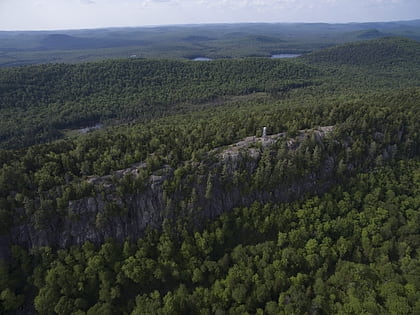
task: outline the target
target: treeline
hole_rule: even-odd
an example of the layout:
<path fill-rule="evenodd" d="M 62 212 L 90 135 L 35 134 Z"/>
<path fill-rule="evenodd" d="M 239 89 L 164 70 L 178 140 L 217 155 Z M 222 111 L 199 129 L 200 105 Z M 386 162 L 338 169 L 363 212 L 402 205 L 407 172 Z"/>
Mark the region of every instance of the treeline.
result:
<path fill-rule="evenodd" d="M 62 136 L 62 130 L 66 128 L 71 129 L 93 125 L 99 122 L 113 120 L 124 122 L 161 116 L 173 108 L 175 104 L 183 102 L 198 103 L 229 95 L 243 95 L 259 92 L 275 93 L 313 84 L 312 78 L 318 73 L 316 69 L 303 63 L 265 59 L 222 60 L 204 62 L 135 59 L 137 60 L 117 60 L 75 65 L 58 64 L 25 67 L 0 70 L 0 112 L 4 118 L 0 128 L 0 142 L 4 148 L 15 148 L 56 139 Z"/>
<path fill-rule="evenodd" d="M 339 186 L 322 196 L 285 204 L 254 204 L 223 215 L 202 231 L 190 231 L 180 222 L 166 222 L 161 232 L 153 230 L 140 240 L 128 240 L 123 244 L 116 244 L 112 240 L 97 248 L 90 243 L 64 250 L 55 251 L 48 247 L 40 248 L 31 255 L 17 246 L 13 249 L 14 265 L 2 266 L 0 288 L 3 313 L 19 308 L 26 296 L 36 287 L 35 308 L 40 314 L 113 314 L 117 313 L 148 314 L 226 313 L 235 314 L 305 314 L 313 312 L 328 313 L 419 313 L 420 307 L 419 251 L 420 240 L 417 230 L 419 215 L 420 164 L 412 160 L 398 162 L 393 165 L 354 177 L 347 185 Z"/>

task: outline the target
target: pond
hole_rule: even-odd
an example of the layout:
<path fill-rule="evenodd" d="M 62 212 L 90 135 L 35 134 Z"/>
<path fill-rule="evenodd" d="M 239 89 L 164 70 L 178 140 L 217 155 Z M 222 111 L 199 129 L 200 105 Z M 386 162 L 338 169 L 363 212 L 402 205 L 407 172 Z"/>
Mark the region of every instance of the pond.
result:
<path fill-rule="evenodd" d="M 93 126 L 83 128 L 79 129 L 78 129 L 75 131 L 82 134 L 90 132 L 94 130 L 100 129 L 104 126 L 103 125 L 99 123 Z"/>
<path fill-rule="evenodd" d="M 213 60 L 211 58 L 203 57 L 197 57 L 192 60 L 197 61 L 209 61 Z"/>
<path fill-rule="evenodd" d="M 295 58 L 301 55 L 302 54 L 274 54 L 270 57 L 274 59 L 281 58 Z"/>
<path fill-rule="evenodd" d="M 299 56 L 301 56 L 301 54 L 274 54 L 269 57 L 273 59 L 286 58 L 295 58 Z M 191 60 L 196 61 L 209 61 L 213 60 L 212 58 L 204 57 L 196 57 L 191 59 Z"/>

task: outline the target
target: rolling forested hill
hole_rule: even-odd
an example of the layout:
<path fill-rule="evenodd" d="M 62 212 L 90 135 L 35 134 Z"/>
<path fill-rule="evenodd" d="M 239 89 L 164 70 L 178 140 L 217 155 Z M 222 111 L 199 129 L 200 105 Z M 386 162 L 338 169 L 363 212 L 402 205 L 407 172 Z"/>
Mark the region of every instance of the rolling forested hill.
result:
<path fill-rule="evenodd" d="M 335 46 L 291 60 L 252 58 L 200 62 L 176 60 L 138 59 L 113 60 L 81 64 L 49 64 L 0 70 L 0 312 L 7 314 L 330 314 L 415 314 L 420 312 L 420 234 L 420 146 L 420 88 L 419 41 L 400 37 L 389 37 Z M 378 32 L 358 32 L 356 36 L 371 37 Z"/>
<path fill-rule="evenodd" d="M 5 117 L 0 132 L 0 140 L 4 147 L 19 147 L 60 137 L 63 129 L 85 127 L 109 121 L 116 120 L 124 122 L 164 115 L 168 111 L 176 110 L 175 105 L 184 102 L 200 103 L 231 95 L 244 95 L 257 92 L 279 92 L 303 86 L 314 84 L 312 80 L 318 71 L 311 66 L 297 62 L 285 62 L 267 59 L 246 59 L 229 61 L 225 60 L 209 62 L 195 62 L 159 60 L 123 60 L 77 65 L 44 65 L 0 70 L 0 89 L 2 96 L 0 103 L 0 110 Z"/>
<path fill-rule="evenodd" d="M 327 81 L 326 89 L 343 89 L 338 85 L 358 84 L 357 89 L 374 89 L 386 87 L 390 81 L 385 76 L 399 77 L 400 85 L 415 86 L 419 81 L 418 71 L 420 56 L 420 44 L 416 41 L 400 38 L 387 38 L 368 42 L 359 42 L 331 48 L 304 56 L 302 60 L 283 60 L 255 58 L 232 60 L 217 60 L 209 62 L 197 62 L 158 60 L 122 60 L 73 65 L 63 64 L 43 65 L 0 70 L 0 111 L 4 118 L 0 130 L 0 146 L 7 148 L 16 148 L 63 137 L 72 129 L 86 128 L 105 123 L 112 124 L 147 119 L 179 111 L 182 103 L 190 103 L 188 107 L 193 108 L 192 104 L 212 102 L 224 97 L 262 92 L 277 96 L 290 90 L 310 86 L 317 86 Z M 332 75 L 336 78 L 334 83 L 329 82 L 327 78 Z M 351 80 L 356 76 L 364 77 L 357 80 Z M 352 66 L 348 69 L 343 69 L 339 66 Z M 368 65 L 367 69 L 359 69 L 363 65 Z M 340 76 L 347 76 L 341 80 L 336 80 Z"/>
<path fill-rule="evenodd" d="M 364 41 L 352 43 L 346 45 L 338 46 L 326 49 L 306 55 L 305 58 L 312 63 L 320 63 L 357 66 L 358 65 L 365 65 L 371 67 L 400 65 L 405 67 L 412 65 L 418 67 L 420 62 L 420 48 L 419 43 L 405 38 L 386 38 L 388 37 L 372 41 Z"/>

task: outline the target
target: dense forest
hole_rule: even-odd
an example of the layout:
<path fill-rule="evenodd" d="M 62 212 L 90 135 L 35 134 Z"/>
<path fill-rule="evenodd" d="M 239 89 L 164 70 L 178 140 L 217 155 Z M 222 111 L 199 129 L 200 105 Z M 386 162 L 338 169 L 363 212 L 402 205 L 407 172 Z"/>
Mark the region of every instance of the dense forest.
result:
<path fill-rule="evenodd" d="M 411 314 L 420 313 L 420 160 L 420 63 L 420 42 L 403 38 L 385 38 L 330 47 L 292 60 L 253 58 L 199 62 L 192 61 L 145 59 L 113 60 L 82 64 L 53 64 L 0 69 L 0 167 L 0 312 L 7 314 Z"/>

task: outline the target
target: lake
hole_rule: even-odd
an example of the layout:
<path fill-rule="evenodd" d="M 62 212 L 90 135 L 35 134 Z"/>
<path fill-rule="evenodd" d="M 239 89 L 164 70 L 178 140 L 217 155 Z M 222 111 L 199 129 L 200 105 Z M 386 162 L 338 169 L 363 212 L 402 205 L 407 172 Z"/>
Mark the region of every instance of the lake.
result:
<path fill-rule="evenodd" d="M 274 59 L 283 58 L 295 58 L 301 55 L 302 54 L 273 54 L 270 58 Z M 213 59 L 206 57 L 198 57 L 191 59 L 194 61 L 209 61 L 213 60 Z"/>
<path fill-rule="evenodd" d="M 302 54 L 274 54 L 270 57 L 274 59 L 281 58 L 295 58 L 301 55 Z"/>
<path fill-rule="evenodd" d="M 213 60 L 211 58 L 203 57 L 197 57 L 192 60 L 197 61 L 209 61 Z"/>
<path fill-rule="evenodd" d="M 90 132 L 94 130 L 100 129 L 104 126 L 100 123 L 99 123 L 95 125 L 90 127 L 87 127 L 75 130 L 79 133 L 84 134 Z"/>

